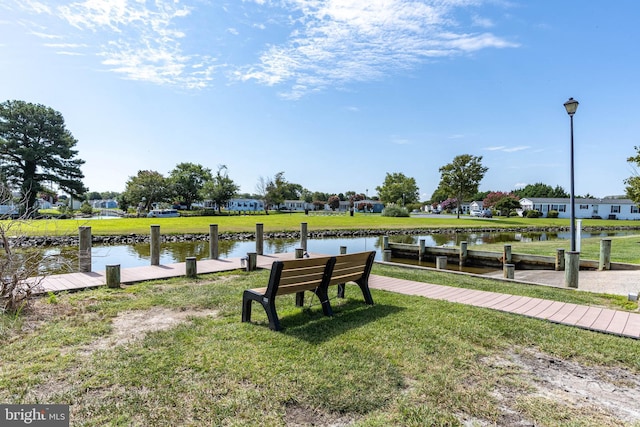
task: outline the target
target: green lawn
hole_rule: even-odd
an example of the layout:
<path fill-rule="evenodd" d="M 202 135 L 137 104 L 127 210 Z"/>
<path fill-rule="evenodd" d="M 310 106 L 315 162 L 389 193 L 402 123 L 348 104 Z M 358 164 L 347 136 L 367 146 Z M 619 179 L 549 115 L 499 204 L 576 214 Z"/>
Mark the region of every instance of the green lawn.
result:
<path fill-rule="evenodd" d="M 261 271 L 249 273 L 237 272 L 202 277 L 194 281 L 183 279 L 143 283 L 117 290 L 99 289 L 38 299 L 34 312 L 15 317 L 2 316 L 0 356 L 0 401 L 7 403 L 70 403 L 72 426 L 132 426 L 188 425 L 263 426 L 318 425 L 382 426 L 471 425 L 605 426 L 628 425 L 612 408 L 603 408 L 593 392 L 591 401 L 576 397 L 559 385 L 555 393 L 544 391 L 543 370 L 560 367 L 565 382 L 575 375 L 632 398 L 640 368 L 640 342 L 485 309 L 374 290 L 375 306 L 365 306 L 355 285 L 347 286 L 347 300 L 332 299 L 335 317 L 323 318 L 317 299 L 308 299 L 305 309 L 295 308 L 293 296 L 280 297 L 277 304 L 284 332 L 270 332 L 264 311 L 254 305 L 254 323 L 239 322 L 242 290 L 265 285 L 269 272 Z M 373 273 L 473 287 L 505 286 L 489 280 L 376 266 Z M 546 288 L 545 297 L 561 300 L 579 297 L 586 303 L 606 303 L 606 297 Z M 510 283 L 509 288 L 493 289 L 515 293 L 533 292 L 530 287 Z M 168 329 L 142 332 L 164 323 Z M 168 321 L 182 317 L 187 321 L 173 324 Z"/>
<path fill-rule="evenodd" d="M 540 229 L 550 227 L 569 227 L 569 221 L 565 219 L 554 219 L 500 218 L 486 219 L 463 216 L 459 220 L 454 217 L 421 217 L 399 218 L 385 217 L 375 214 L 356 214 L 352 217 L 347 215 L 311 215 L 307 216 L 302 213 L 280 214 L 239 216 L 209 216 L 166 218 L 80 219 L 48 220 L 37 220 L 20 222 L 19 232 L 30 235 L 77 235 L 79 226 L 91 226 L 93 235 L 104 235 L 148 234 L 152 224 L 160 224 L 162 233 L 169 234 L 208 233 L 210 224 L 218 224 L 220 233 L 255 232 L 256 223 L 263 223 L 265 232 L 290 231 L 300 230 L 300 223 L 307 222 L 309 231 L 318 230 L 421 229 L 462 228 L 503 229 L 532 227 Z M 640 223 L 632 221 L 583 220 L 583 227 L 631 227 L 640 228 Z"/>
<path fill-rule="evenodd" d="M 621 236 L 605 237 L 611 240 L 611 260 L 614 262 L 640 264 L 640 235 L 632 235 L 628 236 Z M 567 240 L 557 241 L 515 242 L 510 242 L 513 253 L 524 253 L 538 255 L 555 256 L 556 249 L 560 248 L 568 251 L 571 243 Z M 599 260 L 600 253 L 601 237 L 594 237 L 581 240 L 580 257 L 584 259 Z M 491 251 L 503 251 L 504 243 L 498 243 L 496 244 L 483 244 L 480 249 Z"/>

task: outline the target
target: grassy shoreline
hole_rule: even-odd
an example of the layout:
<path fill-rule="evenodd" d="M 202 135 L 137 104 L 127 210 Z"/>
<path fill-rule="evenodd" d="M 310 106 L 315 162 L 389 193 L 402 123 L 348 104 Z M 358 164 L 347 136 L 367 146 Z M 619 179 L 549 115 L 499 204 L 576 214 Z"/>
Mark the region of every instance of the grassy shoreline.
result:
<path fill-rule="evenodd" d="M 217 224 L 220 233 L 255 232 L 256 223 L 262 223 L 266 232 L 276 232 L 299 231 L 301 222 L 306 222 L 309 231 L 328 230 L 403 230 L 484 229 L 489 230 L 512 229 L 568 229 L 570 220 L 542 218 L 534 219 L 514 217 L 499 217 L 490 219 L 466 217 L 457 218 L 448 216 L 436 217 L 416 217 L 402 218 L 384 217 L 374 214 L 357 214 L 352 217 L 346 215 L 308 216 L 301 213 L 286 214 L 254 215 L 246 216 L 214 216 L 163 218 L 75 219 L 21 221 L 16 230 L 30 236 L 65 236 L 77 234 L 78 227 L 91 226 L 93 235 L 111 235 L 148 234 L 151 225 L 160 225 L 163 234 L 208 234 L 210 224 Z M 582 222 L 584 229 L 640 229 L 640 223 L 636 221 L 619 221 L 586 219 Z"/>

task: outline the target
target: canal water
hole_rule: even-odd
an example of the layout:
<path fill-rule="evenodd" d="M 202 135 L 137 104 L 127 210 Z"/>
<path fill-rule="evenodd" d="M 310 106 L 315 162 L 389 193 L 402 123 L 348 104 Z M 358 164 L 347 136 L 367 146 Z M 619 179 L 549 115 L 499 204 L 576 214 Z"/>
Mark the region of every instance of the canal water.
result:
<path fill-rule="evenodd" d="M 418 244 L 424 238 L 426 246 L 459 246 L 461 241 L 467 241 L 470 247 L 490 243 L 526 242 L 570 239 L 570 232 L 530 232 L 526 233 L 502 232 L 479 232 L 475 233 L 444 233 L 424 235 L 403 235 L 389 236 L 389 242 L 396 243 Z M 92 246 L 92 271 L 104 270 L 106 265 L 120 264 L 122 268 L 150 265 L 150 244 L 139 244 L 99 246 Z M 307 248 L 308 252 L 335 255 L 340 254 L 340 247 L 344 245 L 349 253 L 375 249 L 377 261 L 382 259 L 383 236 L 379 236 L 363 237 L 307 239 Z M 56 247 L 43 250 L 39 269 L 42 274 L 56 274 L 77 271 L 78 261 L 78 247 Z M 188 257 L 195 257 L 199 259 L 209 259 L 209 245 L 207 241 L 189 241 L 187 242 L 163 243 L 161 246 L 160 265 L 182 262 Z M 219 240 L 219 259 L 245 257 L 247 253 L 256 251 L 256 243 L 252 240 L 237 241 Z M 291 252 L 300 246 L 300 239 L 264 239 L 264 254 Z M 638 233 L 626 231 L 582 232 L 580 237 L 609 237 Z M 433 267 L 432 263 L 401 259 L 393 259 L 392 261 Z M 480 273 L 490 271 L 481 269 L 473 272 Z"/>

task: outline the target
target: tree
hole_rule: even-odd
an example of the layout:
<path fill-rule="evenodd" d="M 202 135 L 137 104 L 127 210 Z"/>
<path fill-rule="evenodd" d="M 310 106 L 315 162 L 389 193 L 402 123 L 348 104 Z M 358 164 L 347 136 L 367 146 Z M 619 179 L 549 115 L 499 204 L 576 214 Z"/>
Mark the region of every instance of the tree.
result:
<path fill-rule="evenodd" d="M 478 192 L 479 184 L 488 169 L 487 167 L 482 166 L 482 156 L 474 156 L 467 154 L 456 156 L 452 162 L 440 168 L 441 178 L 439 187 L 451 197 L 455 198 L 457 202 L 457 217 L 460 218 L 460 208 L 462 201 Z"/>
<path fill-rule="evenodd" d="M 562 188 L 558 185 L 554 188 L 549 185 L 541 183 L 537 183 L 535 184 L 530 184 L 520 189 L 512 191 L 514 194 L 521 198 L 567 198 L 571 196 Z"/>
<path fill-rule="evenodd" d="M 483 208 L 489 208 L 493 207 L 503 199 L 508 198 L 515 200 L 519 202 L 519 197 L 512 193 L 498 192 L 489 192 L 483 200 Z"/>
<path fill-rule="evenodd" d="M 165 177 L 157 171 L 145 170 L 140 170 L 135 177 L 130 177 L 126 184 L 126 188 L 122 198 L 127 201 L 129 205 L 138 205 L 144 210 L 149 210 L 154 203 L 165 202 L 169 201 L 172 194 L 169 183 Z"/>
<path fill-rule="evenodd" d="M 88 192 L 86 195 L 86 200 L 102 200 L 102 196 L 99 192 L 91 191 L 93 192 Z"/>
<path fill-rule="evenodd" d="M 281 171 L 275 175 L 273 179 L 260 177 L 256 189 L 263 197 L 263 201 L 267 210 L 272 206 L 278 206 L 286 200 L 299 200 L 305 190 L 301 185 L 287 182 L 284 176 L 284 172 Z"/>
<path fill-rule="evenodd" d="M 210 182 L 212 179 L 211 170 L 198 164 L 190 163 L 180 163 L 170 172 L 169 181 L 172 187 L 174 194 L 178 197 L 179 201 L 184 203 L 189 211 L 194 202 L 203 200 L 202 194 L 202 190 L 206 182 Z"/>
<path fill-rule="evenodd" d="M 631 177 L 624 180 L 625 188 L 627 197 L 633 201 L 637 204 L 640 204 L 640 176 L 637 171 L 637 166 L 640 166 L 640 146 L 634 146 L 637 155 L 627 158 L 627 162 L 631 163 L 634 170 L 634 176 Z"/>
<path fill-rule="evenodd" d="M 410 178 L 401 173 L 387 173 L 383 185 L 376 187 L 380 200 L 386 203 L 394 203 L 401 205 L 419 202 L 419 189 L 414 178 Z"/>
<path fill-rule="evenodd" d="M 515 197 L 505 196 L 496 202 L 494 206 L 495 209 L 500 211 L 502 215 L 508 216 L 511 211 L 521 208 L 519 200 Z"/>
<path fill-rule="evenodd" d="M 76 157 L 78 153 L 74 148 L 77 141 L 66 127 L 62 114 L 44 105 L 28 103 L 23 101 L 6 101 L 0 105 L 0 154 L 1 174 L 12 187 L 19 188 L 24 205 L 24 211 L 31 215 L 35 212 L 36 196 L 45 183 L 54 183 L 63 191 L 79 199 L 86 190 L 82 182 L 84 176 L 81 170 L 84 161 Z"/>
<path fill-rule="evenodd" d="M 339 196 L 335 195 L 329 197 L 328 202 L 329 207 L 334 211 L 338 208 L 340 204 L 340 200 Z"/>
<path fill-rule="evenodd" d="M 220 165 L 214 177 L 209 181 L 205 182 L 201 191 L 203 197 L 212 201 L 216 204 L 219 213 L 221 212 L 221 208 L 229 202 L 233 198 L 240 188 L 232 179 L 228 177 L 226 165 Z"/>

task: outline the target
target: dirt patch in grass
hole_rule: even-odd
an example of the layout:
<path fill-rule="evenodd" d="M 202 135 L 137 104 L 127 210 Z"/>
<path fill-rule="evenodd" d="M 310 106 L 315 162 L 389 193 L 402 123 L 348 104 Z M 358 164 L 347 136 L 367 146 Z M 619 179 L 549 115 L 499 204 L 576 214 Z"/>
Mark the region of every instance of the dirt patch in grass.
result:
<path fill-rule="evenodd" d="M 324 427 L 345 427 L 351 425 L 355 420 L 351 417 L 340 414 L 334 414 L 325 412 L 318 409 L 310 408 L 297 405 L 289 405 L 286 409 L 284 420 L 288 427 L 305 427 L 309 426 Z"/>
<path fill-rule="evenodd" d="M 486 358 L 483 362 L 490 367 L 506 373 L 504 381 L 500 381 L 495 393 L 503 415 L 499 425 L 533 425 L 534 421 L 527 417 L 518 405 L 526 405 L 535 400 L 553 402 L 564 407 L 567 411 L 582 414 L 596 424 L 605 425 L 633 424 L 640 423 L 640 378 L 630 371 L 616 367 L 587 366 L 573 361 L 561 360 L 531 349 L 524 349 L 518 352 L 513 352 L 497 357 Z M 516 379 L 510 387 L 508 378 Z"/>
<path fill-rule="evenodd" d="M 97 340 L 90 344 L 81 348 L 80 353 L 87 355 L 99 350 L 106 350 L 118 346 L 125 345 L 144 338 L 146 334 L 157 331 L 166 330 L 185 322 L 191 317 L 196 317 L 217 316 L 217 310 L 211 310 L 205 311 L 188 309 L 177 311 L 162 307 L 154 307 L 148 310 L 128 311 L 119 313 L 112 321 L 112 332 L 107 336 Z"/>

